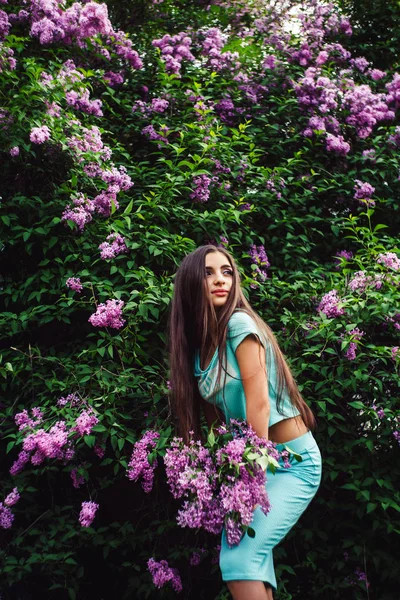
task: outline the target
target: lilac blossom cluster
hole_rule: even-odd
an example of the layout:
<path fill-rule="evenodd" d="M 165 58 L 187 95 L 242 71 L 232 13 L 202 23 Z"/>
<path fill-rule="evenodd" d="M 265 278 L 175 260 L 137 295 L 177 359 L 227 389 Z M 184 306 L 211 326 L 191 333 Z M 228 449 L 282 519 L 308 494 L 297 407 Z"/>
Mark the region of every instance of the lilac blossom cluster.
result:
<path fill-rule="evenodd" d="M 89 317 L 88 321 L 95 327 L 108 327 L 116 329 L 120 329 L 125 324 L 125 320 L 122 317 L 122 310 L 125 303 L 121 300 L 111 299 L 113 300 L 107 300 L 105 304 L 101 302 L 97 307 L 96 312 Z"/>
<path fill-rule="evenodd" d="M 383 274 L 375 273 L 372 277 L 371 275 L 367 275 L 366 271 L 357 271 L 349 282 L 348 286 L 351 291 L 357 291 L 361 293 L 365 292 L 367 288 L 374 287 L 377 289 L 381 289 L 384 283 L 385 275 Z"/>
<path fill-rule="evenodd" d="M 73 468 L 70 474 L 73 484 L 74 488 L 78 489 L 79 487 L 85 483 L 85 478 L 81 475 L 78 473 L 77 468 Z"/>
<path fill-rule="evenodd" d="M 125 242 L 125 238 L 119 234 L 114 232 L 107 236 L 106 241 L 99 245 L 100 255 L 103 260 L 110 259 L 122 253 L 127 253 L 128 249 Z"/>
<path fill-rule="evenodd" d="M 212 182 L 212 178 L 205 174 L 201 174 L 192 178 L 192 186 L 193 190 L 190 194 L 190 198 L 195 202 L 204 203 L 208 201 L 210 196 L 210 186 Z"/>
<path fill-rule="evenodd" d="M 154 471 L 157 463 L 150 464 L 148 460 L 148 455 L 156 446 L 160 436 L 158 432 L 150 430 L 147 430 L 141 439 L 135 442 L 131 458 L 128 466 L 127 475 L 129 479 L 136 481 L 141 477 L 143 478 L 142 483 L 143 490 L 148 493 L 152 490 L 154 475 Z"/>
<path fill-rule="evenodd" d="M 30 136 L 30 141 L 33 143 L 38 144 L 42 144 L 46 141 L 50 139 L 50 129 L 45 125 L 38 127 L 34 127 L 31 129 Z"/>
<path fill-rule="evenodd" d="M 349 333 L 351 342 L 350 340 L 349 346 L 345 354 L 345 357 L 349 360 L 355 360 L 356 356 L 356 352 L 358 345 L 359 340 L 365 335 L 365 332 L 359 330 L 359 328 L 353 328 Z"/>
<path fill-rule="evenodd" d="M 7 26 L 7 34 L 10 24 L 28 22 L 30 29 L 30 36 L 38 38 L 42 45 L 56 44 L 75 45 L 83 49 L 87 49 L 91 47 L 101 55 L 104 61 L 111 61 L 110 51 L 114 53 L 131 67 L 135 69 L 141 69 L 143 64 L 137 52 L 133 48 L 132 42 L 123 31 L 114 31 L 108 16 L 107 4 L 88 1 L 74 2 L 70 7 L 65 7 L 65 2 L 36 0 L 26 0 L 26 10 L 19 11 L 18 15 L 10 15 L 10 23 L 3 25 L 3 31 Z M 97 36 L 102 36 L 102 46 L 97 41 Z M 90 39 L 91 45 L 87 45 Z"/>
<path fill-rule="evenodd" d="M 207 59 L 206 65 L 213 70 L 211 71 L 219 72 L 226 69 L 232 72 L 237 70 L 240 68 L 241 64 L 239 60 L 239 53 L 227 51 L 222 53 L 221 50 L 226 43 L 229 36 L 216 27 L 212 27 L 204 32 L 199 34 L 203 39 L 201 43 L 201 55 Z"/>
<path fill-rule="evenodd" d="M 355 191 L 353 198 L 358 200 L 361 202 L 365 203 L 369 206 L 375 206 L 375 201 L 371 199 L 371 197 L 375 191 L 375 188 L 370 184 L 366 182 L 363 182 L 359 180 L 355 180 L 354 193 Z"/>
<path fill-rule="evenodd" d="M 340 269 L 341 266 L 343 261 L 340 259 L 346 259 L 344 260 L 349 261 L 353 258 L 353 254 L 351 251 L 343 250 L 338 252 L 335 256 L 336 265 L 335 269 Z"/>
<path fill-rule="evenodd" d="M 139 113 L 146 117 L 150 116 L 154 113 L 162 114 L 168 109 L 169 105 L 169 101 L 164 98 L 159 98 L 157 97 L 152 99 L 150 105 L 142 100 L 135 101 L 132 107 L 132 113 Z"/>
<path fill-rule="evenodd" d="M 398 256 L 393 252 L 389 252 L 385 253 L 381 253 L 378 255 L 377 262 L 378 263 L 385 265 L 386 267 L 391 269 L 395 271 L 399 271 L 400 269 L 400 260 Z"/>
<path fill-rule="evenodd" d="M 270 508 L 266 487 L 266 478 L 264 470 L 269 465 L 279 466 L 277 462 L 281 457 L 283 467 L 290 467 L 287 450 L 280 454 L 273 443 L 257 436 L 251 426 L 244 422 L 232 420 L 229 426 L 223 425 L 216 429 L 216 436 L 212 431 L 205 445 L 191 436 L 188 445 L 180 438 L 174 438 L 167 449 L 164 460 L 169 488 L 174 498 L 183 498 L 183 503 L 178 512 L 177 521 L 181 527 L 202 528 L 211 533 L 218 534 L 225 526 L 229 546 L 237 544 L 251 523 L 255 506 L 259 505 L 262 511 L 267 514 Z"/>
<path fill-rule="evenodd" d="M 32 416 L 33 414 L 34 419 L 30 418 L 27 409 L 23 409 L 23 411 L 15 415 L 14 418 L 16 425 L 18 425 L 18 430 L 21 431 L 27 428 L 33 428 L 40 424 L 43 420 L 43 413 L 41 408 L 37 407 L 33 407 L 31 410 Z"/>
<path fill-rule="evenodd" d="M 171 582 L 172 587 L 174 591 L 178 593 L 182 591 L 182 586 L 181 579 L 179 573 L 177 569 L 169 567 L 167 560 L 162 560 L 159 562 L 155 561 L 154 558 L 149 558 L 147 565 L 148 569 L 152 577 L 153 584 L 158 588 L 163 587 L 166 583 Z"/>
<path fill-rule="evenodd" d="M 72 277 L 68 278 L 66 282 L 66 286 L 70 289 L 79 293 L 82 291 L 83 287 L 81 283 L 80 278 L 79 278 Z"/>
<path fill-rule="evenodd" d="M 92 501 L 83 501 L 81 507 L 81 512 L 80 510 L 79 520 L 82 527 L 89 527 L 92 523 L 94 519 L 96 512 L 100 505 Z"/>
<path fill-rule="evenodd" d="M 180 32 L 174 35 L 166 34 L 162 38 L 153 40 L 152 45 L 160 49 L 162 59 L 165 64 L 165 68 L 168 73 L 173 73 L 180 77 L 180 73 L 183 59 L 192 62 L 196 59 L 195 58 L 191 51 L 192 39 L 184 32 Z"/>
<path fill-rule="evenodd" d="M 334 289 L 329 292 L 323 296 L 317 308 L 317 312 L 321 312 L 325 314 L 329 318 L 334 318 L 340 316 L 344 314 L 344 309 L 341 305 L 341 300 L 336 289 Z"/>
<path fill-rule="evenodd" d="M 79 91 L 73 90 L 66 92 L 66 100 L 67 104 L 75 109 L 86 113 L 92 115 L 100 117 L 104 115 L 101 109 L 102 105 L 102 101 L 100 99 L 90 100 L 90 96 L 88 88 L 81 88 Z"/>
<path fill-rule="evenodd" d="M 169 127 L 164 124 L 159 127 L 159 134 L 157 132 L 152 124 L 150 124 L 142 129 L 141 132 L 144 135 L 150 140 L 154 140 L 168 144 L 168 135 Z M 158 148 L 162 148 L 161 144 L 158 144 Z"/>
<path fill-rule="evenodd" d="M 387 414 L 383 408 L 377 406 L 375 402 L 372 402 L 371 408 L 374 412 L 379 421 L 385 420 L 390 425 L 392 432 L 393 436 L 400 446 L 400 418 L 398 415 L 394 415 L 390 414 L 390 409 Z"/>
<path fill-rule="evenodd" d="M 19 492 L 17 487 L 15 487 L 10 494 L 7 495 L 3 502 L 0 502 L 0 528 L 9 529 L 12 525 L 14 519 L 14 515 L 10 509 L 10 507 L 16 504 L 20 498 Z"/>
<path fill-rule="evenodd" d="M 270 265 L 265 249 L 263 245 L 257 246 L 255 244 L 251 244 L 249 251 L 249 255 L 252 261 L 256 266 L 255 272 L 260 276 L 262 282 L 266 280 L 268 276 L 266 270 Z"/>

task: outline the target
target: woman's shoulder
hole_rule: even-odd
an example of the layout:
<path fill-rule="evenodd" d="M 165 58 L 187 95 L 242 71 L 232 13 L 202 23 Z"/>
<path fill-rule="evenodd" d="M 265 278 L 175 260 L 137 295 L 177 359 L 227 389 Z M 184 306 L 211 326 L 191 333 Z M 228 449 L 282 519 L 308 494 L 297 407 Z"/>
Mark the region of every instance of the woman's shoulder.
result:
<path fill-rule="evenodd" d="M 243 330 L 244 329 L 248 329 L 252 331 L 257 330 L 257 326 L 255 321 L 253 317 L 244 309 L 235 309 L 229 319 L 228 324 L 228 331 L 231 332 L 237 329 Z"/>

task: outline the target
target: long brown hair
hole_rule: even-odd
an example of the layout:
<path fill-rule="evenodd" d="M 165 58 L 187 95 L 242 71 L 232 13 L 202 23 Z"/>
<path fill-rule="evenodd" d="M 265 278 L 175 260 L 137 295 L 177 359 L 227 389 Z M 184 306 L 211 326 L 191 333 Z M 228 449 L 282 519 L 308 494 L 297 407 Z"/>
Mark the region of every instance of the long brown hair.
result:
<path fill-rule="evenodd" d="M 168 325 L 168 345 L 171 389 L 169 395 L 170 406 L 176 419 L 179 434 L 188 442 L 189 431 L 193 431 L 196 438 L 200 438 L 200 399 L 198 387 L 194 374 L 194 357 L 196 350 L 200 351 L 201 364 L 211 348 L 218 348 L 218 369 L 217 382 L 219 382 L 222 369 L 227 370 L 223 366 L 223 360 L 226 367 L 226 342 L 228 321 L 235 309 L 242 309 L 253 318 L 259 330 L 272 349 L 276 362 L 278 386 L 277 393 L 277 410 L 282 415 L 283 391 L 287 393 L 292 403 L 299 411 L 307 427 L 312 430 L 315 426 L 314 415 L 302 397 L 289 367 L 271 329 L 253 309 L 243 294 L 239 272 L 234 259 L 225 248 L 205 244 L 185 256 L 175 275 L 173 296 L 170 306 Z M 205 265 L 205 256 L 211 252 L 220 252 L 226 257 L 232 267 L 233 275 L 232 287 L 225 303 L 216 313 L 208 292 Z"/>

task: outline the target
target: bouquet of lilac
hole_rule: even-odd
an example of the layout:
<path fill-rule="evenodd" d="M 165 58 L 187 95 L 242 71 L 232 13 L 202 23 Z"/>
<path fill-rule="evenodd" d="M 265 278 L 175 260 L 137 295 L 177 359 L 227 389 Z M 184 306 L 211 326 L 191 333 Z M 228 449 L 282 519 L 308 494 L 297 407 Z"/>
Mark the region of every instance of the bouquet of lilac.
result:
<path fill-rule="evenodd" d="M 301 461 L 301 457 L 286 448 L 279 453 L 275 443 L 259 438 L 250 425 L 243 421 L 231 420 L 230 424 L 219 426 L 215 431 L 211 430 L 204 445 L 199 441 L 194 441 L 192 437 L 187 446 L 181 438 L 174 437 L 164 456 L 168 483 L 172 495 L 178 499 L 183 499 L 183 506 L 178 510 L 177 522 L 181 527 L 200 528 L 217 535 L 225 528 L 228 544 L 232 546 L 239 543 L 244 533 L 254 537 L 256 532 L 250 527 L 256 505 L 267 515 L 270 509 L 270 505 L 266 489 L 266 469 L 274 472 L 279 465 L 278 460 L 282 457 L 285 467 L 290 468 L 289 455 Z"/>

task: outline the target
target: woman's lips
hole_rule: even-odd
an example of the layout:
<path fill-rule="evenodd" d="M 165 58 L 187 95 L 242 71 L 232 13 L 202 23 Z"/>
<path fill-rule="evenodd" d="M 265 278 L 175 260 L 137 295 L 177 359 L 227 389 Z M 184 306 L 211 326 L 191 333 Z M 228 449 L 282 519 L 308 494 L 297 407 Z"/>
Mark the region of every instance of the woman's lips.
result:
<path fill-rule="evenodd" d="M 225 295 L 229 292 L 225 291 L 216 291 L 212 292 L 212 293 L 219 296 Z"/>

